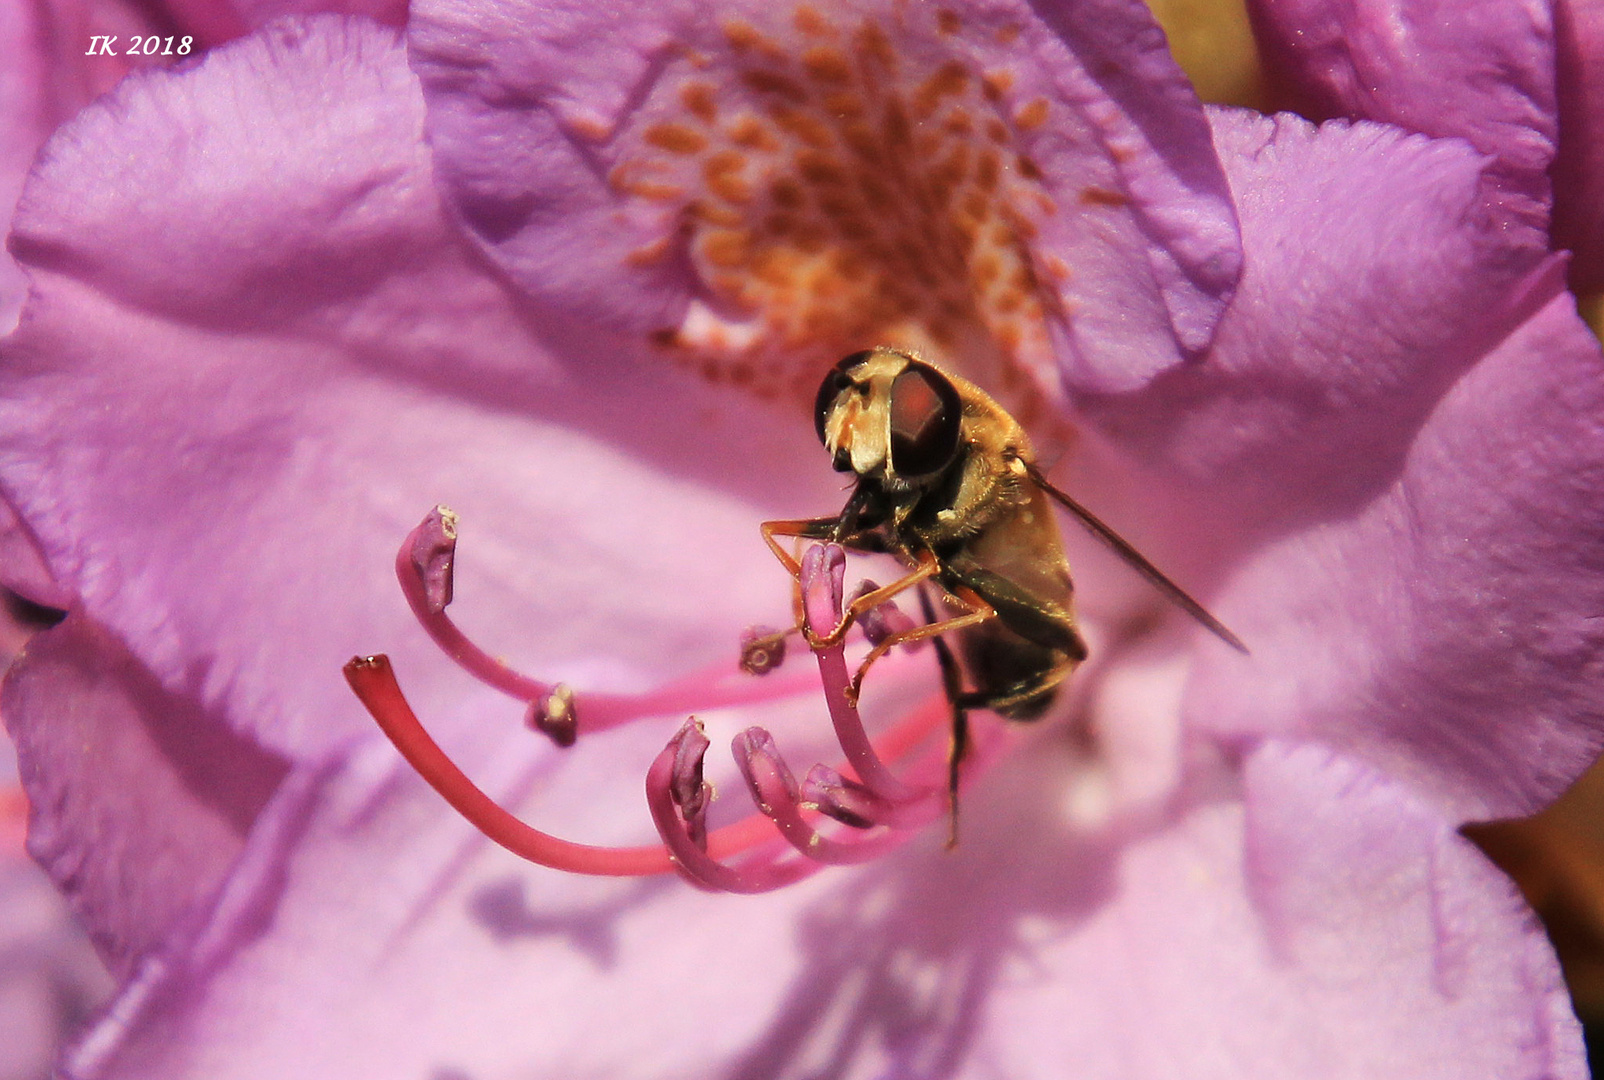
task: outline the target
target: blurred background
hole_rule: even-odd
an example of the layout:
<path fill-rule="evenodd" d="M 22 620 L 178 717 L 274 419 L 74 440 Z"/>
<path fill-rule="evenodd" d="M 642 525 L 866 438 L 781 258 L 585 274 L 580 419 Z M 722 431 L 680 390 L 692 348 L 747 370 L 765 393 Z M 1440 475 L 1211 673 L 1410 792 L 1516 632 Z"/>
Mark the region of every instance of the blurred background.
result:
<path fill-rule="evenodd" d="M 47 1080 L 61 1047 L 88 1023 L 108 999 L 114 986 L 59 893 L 25 853 L 26 806 L 10 741 L 0 734 L 0 1080 Z M 1463 831 L 1515 879 L 1543 921 L 1557 949 L 1584 1030 L 1595 1076 L 1604 1060 L 1604 766 L 1595 766 L 1555 806 L 1529 820 L 1471 827 Z M 1148 0 L 1170 37 L 1172 50 L 1205 101 L 1273 111 L 1275 96 L 1262 77 L 1242 0 Z M 32 634 L 53 625 L 60 615 L 0 592 L 0 672 L 7 668 Z M 1585 297 L 1580 304 L 1598 333 L 1601 297 Z"/>

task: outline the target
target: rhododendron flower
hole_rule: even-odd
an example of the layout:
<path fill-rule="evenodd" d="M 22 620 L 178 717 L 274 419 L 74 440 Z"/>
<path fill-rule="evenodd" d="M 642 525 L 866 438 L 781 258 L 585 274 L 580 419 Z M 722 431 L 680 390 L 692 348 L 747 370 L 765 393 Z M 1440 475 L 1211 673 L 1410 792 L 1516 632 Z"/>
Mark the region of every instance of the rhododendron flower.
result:
<path fill-rule="evenodd" d="M 1462 821 L 1527 812 L 1555 795 L 1597 752 L 1603 363 L 1538 232 L 1510 228 L 1473 148 L 1390 129 L 1201 109 L 1137 4 L 558 5 L 503 2 L 415 4 L 407 39 L 354 17 L 281 22 L 180 72 L 135 76 L 56 134 L 24 196 L 10 244 L 34 285 L 21 328 L 0 349 L 0 481 L 45 570 L 14 586 L 58 590 L 70 616 L 31 644 L 0 700 L 23 754 L 35 853 L 63 885 L 124 984 L 118 1001 L 67 1063 L 75 1077 L 471 1076 L 1585 1076 L 1581 1047 L 1550 948 L 1511 885 L 1455 830 Z M 970 779 L 959 849 L 930 827 L 876 859 L 757 896 L 712 896 L 670 876 L 607 880 L 530 867 L 488 844 L 399 759 L 339 677 L 348 656 L 385 651 L 432 735 L 487 794 L 552 833 L 597 846 L 653 843 L 642 778 L 691 709 L 586 733 L 584 702 L 676 683 L 714 696 L 745 628 L 789 619 L 791 581 L 757 537 L 758 521 L 834 512 L 843 498 L 808 411 L 823 370 L 843 353 L 877 344 L 921 348 L 992 392 L 1032 431 L 1054 476 L 1205 601 L 1253 650 L 1246 658 L 1168 614 L 1151 590 L 1080 537 L 1069 540 L 1091 656 L 1053 715 L 1029 727 L 984 726 L 1003 749 Z M 508 666 L 573 688 L 581 731 L 568 750 L 524 729 L 520 707 L 460 671 L 417 624 L 391 572 L 398 547 L 438 501 L 460 514 L 453 619 Z M 824 700 L 794 658 L 736 705 L 696 712 L 715 740 L 760 723 L 789 761 L 827 760 Z M 939 701 L 933 660 L 915 653 L 872 673 L 862 707 L 878 732 Z M 751 812 L 732 760 L 711 752 L 713 828 Z"/>
<path fill-rule="evenodd" d="M 1359 5 L 1343 0 L 1254 1 L 1250 10 L 1268 70 L 1300 113 L 1318 119 L 1336 116 L 1382 120 L 1431 135 L 1461 137 L 1495 159 L 1486 175 L 1516 226 L 1552 230 L 1554 247 L 1575 253 L 1570 277 L 1576 291 L 1588 294 L 1604 287 L 1604 92 L 1604 9 L 1586 0 L 1539 0 L 1466 6 L 1441 0 L 1399 0 Z"/>

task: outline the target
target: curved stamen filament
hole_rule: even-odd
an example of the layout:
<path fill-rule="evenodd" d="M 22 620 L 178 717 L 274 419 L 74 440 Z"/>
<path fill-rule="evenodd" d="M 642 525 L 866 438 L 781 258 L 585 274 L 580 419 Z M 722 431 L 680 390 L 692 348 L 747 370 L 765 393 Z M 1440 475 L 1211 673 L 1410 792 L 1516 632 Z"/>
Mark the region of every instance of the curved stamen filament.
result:
<path fill-rule="evenodd" d="M 892 802 L 908 802 L 922 795 L 897 779 L 883 763 L 866 731 L 856 705 L 849 695 L 851 680 L 847 670 L 843 642 L 838 640 L 833 644 L 820 644 L 815 650 L 826 701 L 839 742 L 857 776 L 880 797 Z M 842 600 L 845 566 L 845 551 L 836 544 L 818 544 L 805 551 L 799 576 L 804 612 L 812 633 L 823 640 L 834 633 L 842 618 Z"/>
<path fill-rule="evenodd" d="M 800 793 L 788 768 L 774 746 L 772 737 L 763 728 L 753 727 L 736 736 L 732 750 L 754 800 L 796 850 L 811 859 L 823 864 L 850 864 L 873 859 L 900 845 L 906 838 L 888 829 L 876 836 L 853 840 L 838 839 L 820 834 L 803 814 Z M 871 827 L 889 823 L 877 820 Z"/>
<path fill-rule="evenodd" d="M 753 727 L 736 739 L 733 753 L 761 813 L 709 833 L 705 823 L 711 792 L 700 771 L 708 742 L 693 716 L 651 764 L 646 780 L 647 803 L 662 846 L 604 847 L 566 841 L 525 824 L 477 787 L 425 731 L 404 696 L 386 656 L 355 657 L 344 669 L 349 684 L 408 763 L 481 833 L 526 860 L 553 868 L 595 875 L 641 876 L 676 870 L 701 888 L 757 893 L 795 882 L 828 864 L 863 862 L 893 848 L 941 813 L 941 787 L 906 783 L 892 773 L 884 758 L 903 759 L 950 714 L 944 698 L 938 696 L 910 713 L 875 740 L 869 737 L 857 708 L 844 653 L 845 628 L 854 613 L 843 609 L 844 551 L 836 544 L 810 547 L 799 566 L 797 593 L 801 630 L 816 654 L 827 705 L 854 779 L 818 765 L 800 790 L 766 730 Z M 529 703 L 530 722 L 562 745 L 572 743 L 579 715 L 590 732 L 642 717 L 775 698 L 801 689 L 791 682 L 745 680 L 728 686 L 720 673 L 700 673 L 643 695 L 587 695 L 580 710 L 568 689 L 519 675 L 472 644 L 443 612 L 451 600 L 456 516 L 440 507 L 409 535 L 396 559 L 397 574 L 414 613 L 444 651 L 483 682 Z M 840 826 L 826 836 L 815 826 L 828 817 Z M 787 854 L 782 838 L 801 855 Z"/>
<path fill-rule="evenodd" d="M 649 809 L 662 840 L 677 869 L 696 885 L 713 890 L 741 893 L 765 892 L 798 881 L 822 868 L 818 863 L 796 858 L 783 862 L 758 856 L 735 868 L 717 860 L 697 842 L 698 822 L 686 812 L 685 786 L 686 742 L 696 740 L 691 750 L 696 806 L 694 814 L 704 813 L 708 789 L 701 779 L 701 758 L 708 744 L 698 722 L 689 720 L 657 757 L 648 771 L 646 785 Z M 747 820 L 764 820 L 755 815 Z"/>
<path fill-rule="evenodd" d="M 444 611 L 452 600 L 456 515 L 445 507 L 437 507 L 409 534 L 396 554 L 395 568 L 403 592 L 416 618 L 436 643 L 457 664 L 480 681 L 520 701 L 539 705 L 561 690 L 560 684 L 543 682 L 517 672 L 473 643 Z M 575 718 L 576 734 L 600 732 L 644 717 L 677 714 L 772 700 L 805 692 L 810 681 L 802 674 L 789 674 L 759 683 L 720 663 L 641 694 L 588 693 Z"/>
<path fill-rule="evenodd" d="M 659 874 L 674 869 L 667 852 L 660 846 L 600 847 L 563 840 L 529 826 L 495 802 L 469 779 L 423 728 L 398 685 L 387 656 L 377 655 L 352 659 L 344 668 L 347 680 L 387 736 L 414 769 L 462 815 L 490 839 L 530 862 L 558 869 L 603 876 L 639 876 Z M 709 834 L 708 849 L 718 857 L 728 857 L 774 838 L 774 830 L 764 818 L 753 816 Z"/>

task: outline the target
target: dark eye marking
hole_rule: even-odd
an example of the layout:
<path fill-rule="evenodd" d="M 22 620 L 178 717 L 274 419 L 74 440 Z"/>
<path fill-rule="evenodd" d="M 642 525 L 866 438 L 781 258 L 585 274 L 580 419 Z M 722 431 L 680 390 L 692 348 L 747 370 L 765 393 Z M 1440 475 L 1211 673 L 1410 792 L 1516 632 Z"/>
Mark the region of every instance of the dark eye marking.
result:
<path fill-rule="evenodd" d="M 839 394 L 853 383 L 847 372 L 873 357 L 873 350 L 864 350 L 847 356 L 837 363 L 822 381 L 815 403 L 815 417 L 816 431 L 821 444 L 825 442 L 827 417 Z"/>
<path fill-rule="evenodd" d="M 925 364 L 913 362 L 893 381 L 890 394 L 890 447 L 892 468 L 899 475 L 907 477 L 925 476 L 940 471 L 950 464 L 958 450 L 962 413 L 961 402 L 951 382 L 937 370 Z"/>

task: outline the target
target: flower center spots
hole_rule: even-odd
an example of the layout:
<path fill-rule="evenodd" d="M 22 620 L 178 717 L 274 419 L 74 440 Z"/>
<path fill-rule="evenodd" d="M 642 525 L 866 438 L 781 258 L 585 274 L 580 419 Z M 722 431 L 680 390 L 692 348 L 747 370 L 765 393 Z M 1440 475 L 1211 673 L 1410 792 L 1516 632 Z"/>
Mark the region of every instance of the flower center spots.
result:
<path fill-rule="evenodd" d="M 1029 244 L 1042 217 L 1057 212 L 1034 163 L 1015 148 L 1019 135 L 1050 120 L 1046 100 L 1013 101 L 1008 70 L 982 70 L 965 51 L 966 28 L 952 11 L 906 10 L 889 30 L 876 21 L 837 23 L 804 5 L 769 27 L 727 20 L 707 46 L 673 60 L 617 144 L 622 151 L 609 176 L 616 191 L 654 207 L 663 219 L 662 235 L 630 257 L 640 267 L 686 258 L 703 286 L 682 325 L 662 329 L 656 339 L 667 354 L 713 381 L 733 383 L 766 398 L 812 399 L 821 369 L 844 353 L 879 344 L 932 349 L 1029 413 L 1036 395 L 1009 395 L 1023 384 L 1024 361 L 1044 356 L 1051 291 L 1040 287 Z M 1009 27 L 976 29 L 979 34 L 1019 33 Z"/>

